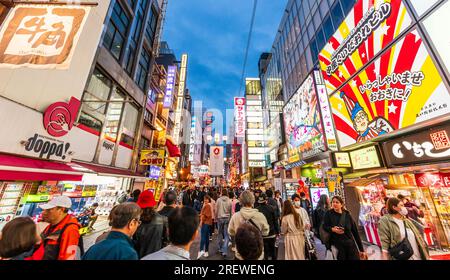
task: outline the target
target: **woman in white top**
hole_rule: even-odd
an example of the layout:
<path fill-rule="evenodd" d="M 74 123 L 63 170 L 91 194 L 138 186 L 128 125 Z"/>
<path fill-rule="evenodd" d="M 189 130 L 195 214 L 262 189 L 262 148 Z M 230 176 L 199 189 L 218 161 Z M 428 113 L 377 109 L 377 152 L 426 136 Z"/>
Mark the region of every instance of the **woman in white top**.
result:
<path fill-rule="evenodd" d="M 383 216 L 380 220 L 378 231 L 382 245 L 383 259 L 394 259 L 394 257 L 390 255 L 389 250 L 405 239 L 406 235 L 413 250 L 413 253 L 409 260 L 425 260 L 429 259 L 428 249 L 422 236 L 414 224 L 407 218 L 408 212 L 402 201 L 396 198 L 389 198 L 387 202 L 387 208 L 388 214 Z"/>
<path fill-rule="evenodd" d="M 302 219 L 304 227 L 305 230 L 309 231 L 311 228 L 311 224 L 309 216 L 307 212 L 304 208 L 301 207 L 301 199 L 299 195 L 297 194 L 292 195 L 293 205 L 295 209 L 300 215 L 300 216 Z"/>

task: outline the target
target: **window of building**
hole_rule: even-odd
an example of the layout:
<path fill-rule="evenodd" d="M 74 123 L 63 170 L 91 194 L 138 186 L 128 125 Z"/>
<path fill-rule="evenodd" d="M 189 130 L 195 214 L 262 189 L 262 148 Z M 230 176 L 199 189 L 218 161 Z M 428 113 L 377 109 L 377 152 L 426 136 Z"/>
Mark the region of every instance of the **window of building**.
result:
<path fill-rule="evenodd" d="M 82 111 L 79 118 L 78 123 L 83 125 L 91 129 L 97 133 L 99 135 L 100 135 L 103 124 L 100 120 L 97 119 L 83 111 Z"/>
<path fill-rule="evenodd" d="M 338 2 L 337 0 L 331 9 L 331 14 L 333 23 L 335 28 L 338 28 L 341 24 L 344 19 L 344 16 L 341 7 L 339 0 Z"/>
<path fill-rule="evenodd" d="M 145 110 L 144 116 L 144 120 L 150 123 L 154 122 L 153 121 L 153 115 L 149 110 Z"/>
<path fill-rule="evenodd" d="M 113 142 L 116 142 L 118 134 L 119 125 L 122 112 L 124 96 L 117 87 L 111 97 L 111 101 L 120 101 L 118 102 L 111 102 L 108 108 L 108 112 L 106 116 L 106 121 L 105 130 L 104 134 L 105 138 Z"/>
<path fill-rule="evenodd" d="M 158 14 L 153 6 L 152 6 L 150 10 L 150 16 L 149 20 L 147 24 L 146 31 L 146 37 L 149 42 L 149 43 L 153 45 L 153 42 L 155 37 L 157 25 L 158 18 Z"/>
<path fill-rule="evenodd" d="M 328 42 L 331 37 L 334 33 L 334 29 L 332 21 L 330 15 L 327 15 L 323 22 L 323 30 L 325 38 L 325 41 Z"/>
<path fill-rule="evenodd" d="M 118 60 L 120 59 L 128 28 L 129 28 L 130 22 L 128 15 L 126 14 L 124 10 L 118 2 L 116 2 L 112 14 L 110 21 L 107 28 L 105 36 L 103 42 L 104 47 L 108 49 L 114 57 Z"/>
<path fill-rule="evenodd" d="M 147 79 L 149 71 L 150 65 L 150 55 L 148 51 L 144 48 L 143 48 L 140 56 L 138 68 L 136 74 L 136 82 L 141 89 L 145 90 L 147 83 Z"/>
<path fill-rule="evenodd" d="M 128 3 L 132 9 L 134 9 L 136 2 L 137 1 L 139 0 L 127 0 Z"/>
<path fill-rule="evenodd" d="M 139 112 L 137 108 L 133 105 L 129 103 L 128 103 L 126 104 L 125 105 L 124 116 L 123 127 L 123 131 L 121 137 L 120 142 L 127 145 L 131 147 L 133 146 L 136 132 L 138 124 L 138 118 Z"/>
<path fill-rule="evenodd" d="M 140 147 L 141 152 L 142 150 L 146 150 L 150 148 L 150 140 L 143 137 L 141 138 Z"/>
<path fill-rule="evenodd" d="M 109 95 L 111 90 L 112 84 L 111 80 L 102 73 L 96 68 L 93 73 L 89 82 L 88 88 L 83 97 L 83 101 L 89 100 L 91 101 L 95 101 L 108 100 Z M 99 114 L 104 115 L 106 111 L 106 102 L 83 102 L 83 107 L 90 111 L 94 111 Z"/>

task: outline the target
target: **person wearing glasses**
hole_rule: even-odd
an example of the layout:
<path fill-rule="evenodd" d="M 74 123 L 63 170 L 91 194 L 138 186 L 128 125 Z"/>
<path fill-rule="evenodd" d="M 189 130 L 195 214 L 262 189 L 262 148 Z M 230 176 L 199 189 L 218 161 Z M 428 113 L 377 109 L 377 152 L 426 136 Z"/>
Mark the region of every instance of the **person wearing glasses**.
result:
<path fill-rule="evenodd" d="M 138 260 L 138 254 L 134 248 L 132 238 L 141 223 L 140 218 L 142 210 L 135 202 L 126 202 L 113 207 L 109 216 L 109 224 L 112 228 L 106 239 L 92 246 L 85 254 L 82 258 L 82 260 Z"/>

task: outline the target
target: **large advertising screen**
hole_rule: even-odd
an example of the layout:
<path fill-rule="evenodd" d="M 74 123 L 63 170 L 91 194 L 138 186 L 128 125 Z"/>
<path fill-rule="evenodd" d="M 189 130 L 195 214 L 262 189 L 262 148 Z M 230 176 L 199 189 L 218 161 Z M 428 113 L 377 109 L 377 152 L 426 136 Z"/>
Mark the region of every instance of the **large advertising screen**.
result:
<path fill-rule="evenodd" d="M 316 155 L 326 150 L 325 149 L 323 131 L 319 111 L 318 101 L 314 85 L 314 80 L 311 74 L 286 105 L 283 110 L 284 116 L 286 142 L 288 147 L 289 161 L 291 163 L 302 160 Z"/>
<path fill-rule="evenodd" d="M 328 91 L 328 93 L 332 93 L 343 83 L 375 57 L 405 30 L 413 23 L 407 11 L 405 6 L 401 0 L 359 0 L 352 10 L 325 47 L 319 55 L 319 59 Z"/>
<path fill-rule="evenodd" d="M 330 101 L 333 111 L 333 116 L 341 148 L 359 142 L 363 142 L 387 133 L 425 121 L 445 114 L 450 113 L 450 96 L 435 65 L 427 51 L 426 47 L 417 30 L 413 30 L 395 44 L 365 69 L 330 97 Z"/>

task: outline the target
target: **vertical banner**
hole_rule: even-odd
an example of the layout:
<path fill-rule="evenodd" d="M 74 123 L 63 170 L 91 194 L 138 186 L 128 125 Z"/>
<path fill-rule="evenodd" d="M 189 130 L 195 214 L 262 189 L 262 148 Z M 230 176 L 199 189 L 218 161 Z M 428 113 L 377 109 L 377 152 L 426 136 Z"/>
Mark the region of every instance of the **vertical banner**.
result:
<path fill-rule="evenodd" d="M 182 56 L 180 74 L 180 78 L 178 90 L 177 101 L 177 106 L 175 114 L 175 125 L 173 134 L 174 136 L 174 142 L 177 146 L 178 145 L 180 144 L 180 140 L 181 122 L 182 124 L 181 118 L 183 110 L 184 97 L 186 85 L 186 80 L 187 64 L 188 56 L 187 54 L 183 54 Z"/>
<path fill-rule="evenodd" d="M 238 138 L 244 138 L 245 136 L 246 125 L 245 110 L 246 99 L 244 98 L 236 97 L 234 98 L 235 104 L 235 132 L 236 130 L 235 136 Z"/>
<path fill-rule="evenodd" d="M 210 155 L 210 175 L 213 176 L 223 176 L 224 174 L 224 162 L 223 147 L 219 146 L 211 146 Z"/>
<path fill-rule="evenodd" d="M 166 89 L 163 104 L 163 108 L 167 108 L 171 107 L 172 102 L 175 88 L 175 83 L 177 67 L 172 65 L 168 66 L 168 72 L 167 74 Z"/>

